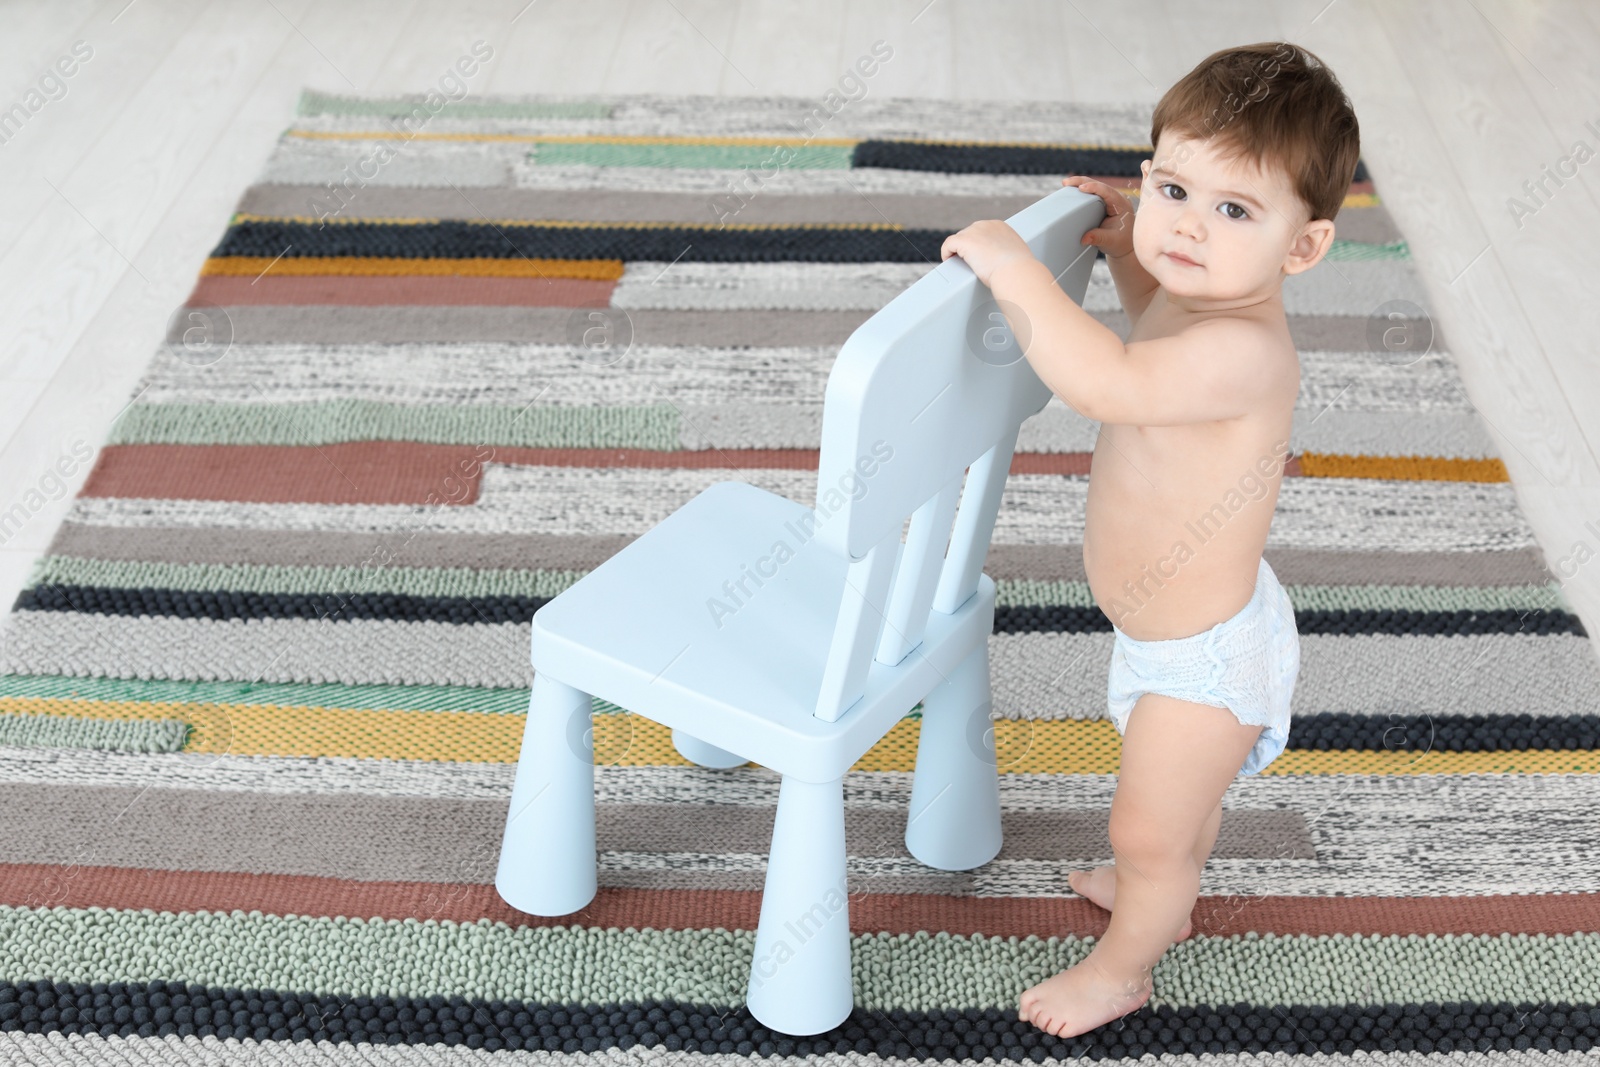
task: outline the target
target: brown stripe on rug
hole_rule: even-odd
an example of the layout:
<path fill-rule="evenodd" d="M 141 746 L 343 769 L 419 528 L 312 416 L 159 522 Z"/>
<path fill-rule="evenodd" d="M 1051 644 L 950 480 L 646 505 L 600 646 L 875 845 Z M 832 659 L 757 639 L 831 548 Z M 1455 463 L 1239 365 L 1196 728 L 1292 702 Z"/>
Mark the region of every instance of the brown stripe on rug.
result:
<path fill-rule="evenodd" d="M 723 927 L 754 929 L 759 918 L 760 892 L 711 888 L 655 889 L 602 886 L 591 904 L 567 917 L 538 917 L 507 906 L 489 883 L 469 882 L 366 881 L 316 876 L 38 864 L 0 865 L 0 905 L 185 911 L 259 911 L 263 913 L 473 922 L 486 919 L 513 927 L 545 927 L 577 921 L 596 928 L 625 927 L 689 930 Z M 1563 934 L 1600 930 L 1600 897 L 1588 893 L 1467 897 L 1199 897 L 1191 914 L 1195 935 L 1225 936 L 1254 931 L 1282 936 Z M 931 893 L 852 892 L 849 909 L 851 931 L 914 935 L 923 930 L 995 937 L 1061 936 L 1100 937 L 1107 931 L 1109 913 L 1080 897 L 940 897 Z"/>
<path fill-rule="evenodd" d="M 431 504 L 470 505 L 478 499 L 482 460 L 477 446 L 367 440 L 306 447 L 283 445 L 203 445 L 161 444 L 115 445 L 103 448 L 79 496 L 88 498 L 103 497 L 183 499 L 262 503 L 369 504 Z"/>

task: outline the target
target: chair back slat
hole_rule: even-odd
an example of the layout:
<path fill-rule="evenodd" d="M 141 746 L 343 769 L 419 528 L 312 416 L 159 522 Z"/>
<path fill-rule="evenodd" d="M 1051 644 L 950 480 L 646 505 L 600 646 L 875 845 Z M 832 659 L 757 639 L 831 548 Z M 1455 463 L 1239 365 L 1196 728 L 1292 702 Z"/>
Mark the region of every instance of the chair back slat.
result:
<path fill-rule="evenodd" d="M 921 642 L 951 536 L 952 524 L 963 479 L 958 475 L 913 514 L 891 588 L 889 605 L 874 660 L 889 665 L 896 665 Z"/>
<path fill-rule="evenodd" d="M 860 325 L 842 346 L 827 382 L 815 508 L 816 541 L 851 564 L 817 706 L 817 716 L 833 720 L 861 697 L 871 662 L 899 663 L 922 637 L 929 609 L 952 614 L 976 590 L 1021 422 L 1044 407 L 1051 394 L 1018 347 L 989 291 L 958 257 L 941 263 Z M 1106 216 L 1101 198 L 1064 186 L 1006 220 L 1052 273 L 1062 290 L 1081 306 L 1093 266 L 1095 250 L 1080 243 Z M 964 472 L 969 470 L 952 531 L 950 516 Z M 898 542 L 908 516 L 914 519 L 904 552 Z"/>
<path fill-rule="evenodd" d="M 1013 456 L 1017 436 L 1015 431 L 1009 438 L 998 442 L 971 466 L 952 534 L 949 552 L 944 562 L 931 608 L 945 614 L 953 613 L 976 592 L 978 578 L 987 555 L 1005 484 Z"/>
<path fill-rule="evenodd" d="M 897 532 L 870 550 L 865 558 L 851 562 L 814 715 L 832 723 L 862 696 L 874 648 L 885 619 L 885 609 L 899 545 Z"/>

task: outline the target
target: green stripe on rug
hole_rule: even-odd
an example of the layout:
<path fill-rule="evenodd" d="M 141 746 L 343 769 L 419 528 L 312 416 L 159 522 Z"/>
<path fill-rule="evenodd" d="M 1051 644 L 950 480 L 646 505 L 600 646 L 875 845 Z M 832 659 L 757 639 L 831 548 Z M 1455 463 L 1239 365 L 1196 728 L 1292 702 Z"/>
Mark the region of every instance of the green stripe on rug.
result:
<path fill-rule="evenodd" d="M 780 167 L 784 169 L 850 169 L 853 145 L 804 145 L 797 139 L 791 142 L 775 140 L 770 144 L 741 145 L 697 144 L 643 144 L 552 141 L 535 145 L 525 157 L 532 164 L 705 169 L 740 169 L 748 167 Z"/>
<path fill-rule="evenodd" d="M 11 747 L 92 749 L 139 753 L 167 753 L 181 751 L 188 737 L 190 724 L 179 720 L 111 720 L 65 716 L 8 713 L 0 715 L 0 745 Z"/>
<path fill-rule="evenodd" d="M 640 406 L 530 407 L 451 405 L 406 405 L 351 399 L 277 404 L 135 404 L 113 425 L 107 444 L 321 445 L 353 441 L 384 440 L 463 445 L 484 444 L 549 448 L 631 448 L 670 452 L 681 447 L 679 412 L 670 404 Z"/>
<path fill-rule="evenodd" d="M 1384 243 L 1372 243 L 1335 239 L 1324 257 L 1328 260 L 1342 261 L 1407 260 L 1412 259 L 1407 241 L 1401 240 Z"/>
<path fill-rule="evenodd" d="M 189 564 L 94 559 L 49 555 L 36 563 L 27 585 L 55 584 L 109 587 L 294 594 L 369 592 L 431 597 L 557 596 L 589 572 L 578 570 L 437 568 L 220 564 Z M 1335 611 L 1386 610 L 1435 611 L 1550 610 L 1562 608 L 1554 585 L 1480 586 L 1379 585 L 1293 585 L 1285 586 L 1296 609 Z M 997 580 L 997 606 L 1053 606 L 1088 607 L 1094 603 L 1086 581 Z"/>
<path fill-rule="evenodd" d="M 446 101 L 434 117 L 454 119 L 486 118 L 495 119 L 572 119 L 611 118 L 614 105 L 598 102 L 502 103 L 453 102 Z M 402 98 L 368 99 L 303 90 L 297 108 L 297 115 L 367 115 L 377 117 L 406 117 L 424 105 L 424 101 Z M 397 138 L 404 135 L 396 131 Z"/>
<path fill-rule="evenodd" d="M 76 676 L 0 674 L 0 697 L 28 697 L 44 699 L 121 701 L 164 703 L 271 705 L 407 711 L 470 710 L 488 713 L 526 713 L 529 697 L 528 689 L 455 686 L 349 685 L 334 683 L 264 683 L 126 679 Z M 615 705 L 596 700 L 596 711 L 622 712 Z"/>
<path fill-rule="evenodd" d="M 261 914 L 0 906 L 0 971 L 13 981 L 135 982 L 177 979 L 197 984 L 343 995 L 443 996 L 612 1003 L 671 998 L 717 1004 L 743 1004 L 754 949 L 755 931 L 598 929 L 574 925 L 508 927 L 502 922 L 287 916 Z M 1600 935 L 1251 935 L 1198 938 L 1175 944 L 1154 968 L 1156 1003 L 1178 1007 L 1239 1004 L 1326 1006 L 1399 1002 L 1593 1002 L 1600 998 Z M 935 1011 L 956 1008 L 1013 1008 L 1019 991 L 1087 957 L 1093 938 L 999 938 L 918 931 L 915 935 L 869 934 L 851 936 L 859 1005 L 869 1010 Z"/>

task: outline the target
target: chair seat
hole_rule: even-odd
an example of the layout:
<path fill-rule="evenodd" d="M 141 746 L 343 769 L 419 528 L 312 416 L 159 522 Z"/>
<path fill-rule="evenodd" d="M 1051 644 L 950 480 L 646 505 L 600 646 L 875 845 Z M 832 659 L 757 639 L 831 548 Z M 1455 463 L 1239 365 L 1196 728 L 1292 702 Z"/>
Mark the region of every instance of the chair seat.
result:
<path fill-rule="evenodd" d="M 840 777 L 992 630 L 994 582 L 982 575 L 977 593 L 950 615 L 933 612 L 922 643 L 895 666 L 872 663 L 863 698 L 832 723 L 815 717 L 814 710 L 843 595 L 848 563 L 816 542 L 812 509 L 742 482 L 722 482 L 709 487 L 534 614 L 531 662 L 535 671 L 785 774 L 820 783 Z"/>

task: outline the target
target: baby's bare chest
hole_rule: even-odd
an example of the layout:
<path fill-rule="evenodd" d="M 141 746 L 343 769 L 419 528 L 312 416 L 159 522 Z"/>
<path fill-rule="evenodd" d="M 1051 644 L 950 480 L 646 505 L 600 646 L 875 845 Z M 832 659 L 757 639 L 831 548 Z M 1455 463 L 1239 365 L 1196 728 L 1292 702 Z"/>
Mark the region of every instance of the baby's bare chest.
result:
<path fill-rule="evenodd" d="M 1288 453 L 1291 410 L 1279 418 L 1266 411 L 1237 420 L 1176 426 L 1101 425 L 1091 465 L 1090 494 L 1139 504 L 1138 510 L 1192 516 L 1233 495 L 1256 499 L 1275 494 Z"/>
<path fill-rule="evenodd" d="M 1279 384 L 1255 409 L 1236 419 L 1167 426 L 1103 424 L 1094 453 L 1092 485 L 1109 494 L 1158 496 L 1171 507 L 1187 515 L 1197 508 L 1208 508 L 1229 493 L 1275 495 L 1289 447 L 1294 406 L 1299 390 L 1298 360 L 1287 337 L 1274 365 L 1262 369 Z M 1181 332 L 1186 321 L 1170 313 L 1158 300 L 1130 333 L 1128 343 L 1162 338 Z"/>

